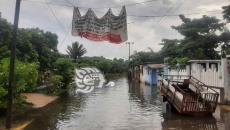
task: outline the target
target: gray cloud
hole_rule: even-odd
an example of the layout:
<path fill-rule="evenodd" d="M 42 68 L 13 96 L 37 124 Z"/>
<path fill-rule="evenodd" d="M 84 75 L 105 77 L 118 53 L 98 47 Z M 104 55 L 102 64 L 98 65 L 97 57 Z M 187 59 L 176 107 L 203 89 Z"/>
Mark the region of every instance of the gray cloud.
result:
<path fill-rule="evenodd" d="M 137 0 L 46 0 L 53 3 L 50 7 L 51 7 L 58 19 L 60 20 L 61 24 L 57 22 L 52 13 L 50 8 L 45 4 L 45 0 L 23 0 L 22 2 L 20 18 L 20 27 L 38 27 L 47 31 L 51 31 L 58 34 L 59 38 L 59 43 L 58 48 L 61 53 L 65 53 L 67 45 L 71 45 L 71 42 L 78 41 L 84 45 L 88 51 L 87 56 L 103 56 L 109 58 L 119 57 L 122 58 L 128 58 L 128 48 L 126 44 L 117 45 L 105 42 L 94 42 L 83 38 L 71 36 L 71 24 L 73 8 L 65 6 L 58 6 L 63 4 L 68 5 L 72 3 L 77 6 L 85 7 L 98 8 L 104 8 L 102 9 L 94 9 L 96 14 L 100 17 L 107 11 L 106 7 L 112 7 L 116 6 L 118 7 L 122 5 L 141 1 Z M 148 50 L 145 48 L 150 47 L 155 51 L 159 51 L 161 47 L 159 44 L 162 38 L 179 38 L 183 37 L 170 27 L 173 25 L 179 25 L 181 22 L 178 17 L 148 18 L 144 18 L 128 17 L 128 22 L 135 22 L 128 25 L 128 31 L 129 41 L 134 41 L 135 43 L 132 47 L 132 51 L 136 50 L 139 51 Z M 230 3 L 226 0 L 161 0 L 157 0 L 150 3 L 145 3 L 127 7 L 127 15 L 160 15 L 169 14 L 188 13 L 210 11 L 217 10 L 221 10 L 221 7 Z M 2 12 L 2 16 L 12 23 L 13 20 L 14 12 L 15 0 L 0 0 L 0 12 Z M 208 15 L 215 16 L 221 18 L 221 14 L 212 13 L 208 13 Z M 115 14 L 119 14 L 120 8 L 112 8 Z M 196 14 L 198 15 L 186 16 L 193 18 L 198 18 L 202 16 L 201 14 Z M 79 9 L 83 15 L 87 9 L 83 8 L 85 9 Z M 40 1 L 38 2 L 31 2 L 33 1 Z"/>

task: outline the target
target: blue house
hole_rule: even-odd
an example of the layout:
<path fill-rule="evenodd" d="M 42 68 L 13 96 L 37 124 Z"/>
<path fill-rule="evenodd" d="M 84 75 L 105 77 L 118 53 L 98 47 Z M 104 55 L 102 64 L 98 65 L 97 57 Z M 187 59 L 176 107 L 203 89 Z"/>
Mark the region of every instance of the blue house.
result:
<path fill-rule="evenodd" d="M 162 70 L 163 72 L 164 65 L 162 64 L 142 64 L 144 65 L 140 65 L 140 81 L 146 83 L 150 85 L 156 85 L 159 79 L 159 75 Z"/>

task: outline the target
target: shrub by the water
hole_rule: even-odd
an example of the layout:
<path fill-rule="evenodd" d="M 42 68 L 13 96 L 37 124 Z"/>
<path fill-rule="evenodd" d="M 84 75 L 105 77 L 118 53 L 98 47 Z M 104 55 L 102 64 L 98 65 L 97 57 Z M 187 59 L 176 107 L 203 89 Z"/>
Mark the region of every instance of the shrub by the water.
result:
<path fill-rule="evenodd" d="M 55 80 L 54 84 L 56 82 L 57 84 L 57 80 L 61 80 L 62 84 L 63 82 L 62 88 L 64 88 L 64 89 L 73 81 L 74 73 L 74 66 L 73 62 L 69 59 L 63 58 L 58 58 L 56 62 L 54 63 L 55 65 L 54 64 L 55 68 L 54 73 L 55 74 L 57 75 L 54 77 L 53 76 L 53 81 Z M 58 75 L 60 76 L 57 76 Z"/>
<path fill-rule="evenodd" d="M 13 91 L 15 96 L 15 103 L 21 103 L 21 101 L 19 101 L 19 94 L 25 92 L 30 92 L 34 90 L 36 88 L 37 84 L 38 73 L 37 68 L 37 64 L 35 63 L 25 63 L 18 61 L 16 61 L 15 74 L 15 84 L 16 86 Z M 10 59 L 6 58 L 0 61 L 0 108 L 5 108 L 6 106 L 6 99 L 8 83 L 9 67 L 9 60 Z"/>

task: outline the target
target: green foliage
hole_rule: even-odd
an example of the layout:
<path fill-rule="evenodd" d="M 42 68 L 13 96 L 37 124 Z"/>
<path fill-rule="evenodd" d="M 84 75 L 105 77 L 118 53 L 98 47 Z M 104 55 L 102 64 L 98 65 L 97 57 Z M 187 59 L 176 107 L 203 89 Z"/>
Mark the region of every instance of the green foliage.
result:
<path fill-rule="evenodd" d="M 103 57 L 84 57 L 82 58 L 77 60 L 76 66 L 77 68 L 86 67 L 96 67 L 102 71 L 104 73 L 122 73 L 126 72 L 126 71 L 128 67 L 127 61 L 126 63 L 123 59 L 118 59 L 114 58 L 113 60 L 107 59 Z"/>
<path fill-rule="evenodd" d="M 223 16 L 226 21 L 227 19 L 227 22 L 230 22 L 230 5 L 222 7 L 223 9 Z"/>
<path fill-rule="evenodd" d="M 68 84 L 69 84 L 73 81 L 74 73 L 74 65 L 70 59 L 63 58 L 59 58 L 55 63 L 55 70 L 54 70 L 55 72 L 54 73 L 61 76 L 63 78 L 57 77 L 60 79 L 62 79 L 63 87 L 61 88 L 67 88 Z"/>
<path fill-rule="evenodd" d="M 30 40 L 34 49 L 38 56 L 39 68 L 40 71 L 45 71 L 49 69 L 52 69 L 55 61 L 56 61 L 58 56 L 59 56 L 56 46 L 57 44 L 55 40 L 55 38 L 57 38 L 56 34 L 53 34 L 49 32 L 44 33 L 42 30 L 36 29 L 30 29 L 28 30 L 31 36 L 31 38 Z M 52 39 L 47 39 L 50 38 Z"/>
<path fill-rule="evenodd" d="M 37 79 L 38 75 L 37 66 L 35 63 L 25 63 L 18 61 L 16 61 L 15 76 L 15 81 L 16 87 L 15 91 L 16 93 L 20 93 L 24 92 L 33 91 L 37 84 Z M 0 86 L 6 89 L 8 82 L 9 64 L 9 59 L 2 59 L 0 63 Z"/>
<path fill-rule="evenodd" d="M 15 104 L 20 103 L 22 102 L 20 97 L 18 95 L 23 92 L 29 92 L 34 90 L 37 84 L 37 79 L 38 75 L 37 66 L 35 63 L 25 63 L 18 61 L 16 61 L 15 76 L 15 84 L 16 86 L 14 90 L 15 100 Z M 6 106 L 6 98 L 8 81 L 9 69 L 9 59 L 6 58 L 0 61 L 0 108 L 5 108 Z"/>
<path fill-rule="evenodd" d="M 53 68 L 53 64 L 56 60 L 59 55 L 57 51 L 57 46 L 58 42 L 57 35 L 53 33 L 49 32 L 45 32 L 37 28 L 33 28 L 35 29 L 19 29 L 18 32 L 17 42 L 16 47 L 16 51 L 18 60 L 26 62 L 38 62 L 40 71 L 45 71 L 49 69 Z M 4 19 L 0 19 L 0 59 L 7 58 L 9 58 L 9 46 L 11 42 L 12 36 L 12 27 L 13 25 L 9 23 L 5 20 Z"/>
<path fill-rule="evenodd" d="M 191 58 L 186 57 L 178 58 L 177 57 L 172 59 L 169 61 L 169 63 L 172 67 L 176 67 L 177 64 L 179 64 L 181 68 L 185 68 L 187 64 L 190 59 Z"/>
<path fill-rule="evenodd" d="M 159 54 L 158 52 L 156 53 L 151 51 L 149 52 L 140 51 L 142 52 L 135 52 L 132 56 L 131 54 L 131 58 L 130 65 L 133 66 L 138 65 L 144 63 L 157 63 L 155 64 L 159 63 L 162 63 L 163 61 L 163 57 L 160 52 Z"/>
<path fill-rule="evenodd" d="M 182 50 L 181 49 L 180 45 L 180 41 L 176 39 L 171 40 L 167 39 L 163 39 L 162 41 L 163 42 L 159 44 L 162 45 L 163 45 L 163 46 L 160 52 L 163 57 L 175 57 L 179 56 Z"/>
<path fill-rule="evenodd" d="M 73 46 L 68 46 L 67 48 L 67 52 L 69 56 L 75 60 L 76 63 L 76 60 L 83 56 L 87 51 L 86 50 L 83 46 L 84 45 L 77 43 L 79 42 L 75 42 L 71 45 Z"/>
<path fill-rule="evenodd" d="M 64 85 L 63 82 L 63 77 L 60 75 L 52 75 L 49 82 L 52 84 L 48 86 L 48 92 L 49 94 L 53 94 L 58 95 L 60 91 L 60 90 L 63 86 Z"/>
<path fill-rule="evenodd" d="M 2 19 L 0 19 L 0 59 L 4 58 L 9 56 L 9 42 L 11 41 L 12 35 L 12 27 L 6 20 Z"/>
<path fill-rule="evenodd" d="M 6 106 L 5 95 L 6 97 L 7 92 L 1 85 L 0 87 L 0 108 L 5 108 Z"/>
<path fill-rule="evenodd" d="M 224 57 L 229 54 L 230 54 L 230 31 L 229 30 L 225 30 L 220 36 L 221 44 L 220 42 L 221 50 L 221 56 Z"/>
<path fill-rule="evenodd" d="M 220 22 L 220 20 L 215 17 L 204 16 L 198 19 L 191 19 L 184 16 L 180 14 L 180 18 L 183 24 L 176 26 L 172 26 L 172 28 L 178 31 L 183 37 L 182 39 L 163 39 L 161 43 L 159 44 L 163 46 L 157 54 L 152 51 L 148 52 L 137 52 L 131 56 L 131 64 L 135 65 L 148 62 L 155 63 L 163 63 L 162 59 L 167 58 L 170 65 L 174 66 L 178 63 L 185 65 L 188 60 L 193 59 L 219 59 L 221 55 L 217 50 L 218 47 L 221 47 L 221 52 L 222 56 L 227 55 L 225 54 L 230 54 L 230 35 L 229 30 L 225 28 L 225 23 Z M 223 8 L 224 17 L 229 23 L 230 19 L 230 6 L 227 6 Z"/>
<path fill-rule="evenodd" d="M 179 54 L 192 59 L 216 59 L 220 57 L 217 51 L 215 50 L 218 46 L 220 42 L 219 37 L 216 33 L 217 31 L 221 31 L 224 27 L 224 23 L 221 23 L 218 19 L 214 17 L 204 16 L 202 18 L 198 19 L 191 19 L 184 17 L 186 16 L 181 15 L 180 17 L 183 23 L 181 25 L 177 26 L 172 26 L 173 29 L 177 30 L 180 34 L 184 36 L 184 38 L 180 40 L 180 43 L 179 48 L 181 48 L 181 53 L 179 53 Z"/>
<path fill-rule="evenodd" d="M 127 62 L 123 59 L 118 59 L 114 58 L 112 62 L 112 66 L 110 70 L 109 69 L 109 73 L 125 73 L 127 70 L 128 66 L 128 62 Z"/>

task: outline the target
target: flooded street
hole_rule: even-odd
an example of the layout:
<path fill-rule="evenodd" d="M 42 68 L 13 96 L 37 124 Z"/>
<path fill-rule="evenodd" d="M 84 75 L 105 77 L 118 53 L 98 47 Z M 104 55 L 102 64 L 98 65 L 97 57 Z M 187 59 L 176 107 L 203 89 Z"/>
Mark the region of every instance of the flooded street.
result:
<path fill-rule="evenodd" d="M 152 87 L 142 84 L 129 84 L 126 78 L 121 78 L 114 81 L 116 86 L 112 87 L 97 89 L 93 92 L 88 94 L 77 95 L 61 98 L 48 106 L 42 110 L 33 112 L 27 115 L 27 118 L 33 119 L 31 124 L 26 127 L 26 130 L 194 130 L 229 130 L 229 124 L 226 123 L 230 121 L 230 114 L 221 110 L 218 108 L 216 114 L 215 112 L 214 117 L 200 118 L 184 117 L 168 111 L 163 103 L 157 87 L 152 85 Z M 219 115 L 221 115 L 221 119 Z"/>

